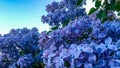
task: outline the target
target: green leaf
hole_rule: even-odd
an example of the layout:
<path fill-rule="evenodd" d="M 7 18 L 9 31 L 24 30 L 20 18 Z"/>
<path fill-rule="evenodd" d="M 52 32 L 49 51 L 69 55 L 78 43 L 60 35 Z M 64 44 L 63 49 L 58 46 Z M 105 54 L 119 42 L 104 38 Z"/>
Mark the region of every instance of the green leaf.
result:
<path fill-rule="evenodd" d="M 70 67 L 70 65 L 68 61 L 66 61 L 64 65 L 68 68 Z"/>
<path fill-rule="evenodd" d="M 67 42 L 66 40 L 67 44 L 71 44 L 71 40 L 67 40 Z"/>
<path fill-rule="evenodd" d="M 64 27 L 68 25 L 69 21 L 70 20 L 66 20 L 62 25 L 62 27 Z"/>
<path fill-rule="evenodd" d="M 97 0 L 92 0 L 92 2 L 96 1 Z"/>
<path fill-rule="evenodd" d="M 101 10 L 100 11 L 97 15 L 98 18 L 107 18 L 107 16 L 105 15 L 107 15 L 105 11 Z"/>
<path fill-rule="evenodd" d="M 45 67 L 45 64 L 42 62 L 40 63 L 42 67 L 43 68 Z"/>
<path fill-rule="evenodd" d="M 96 0 L 95 5 L 96 8 L 99 8 L 101 5 L 101 1 L 100 0 Z"/>
<path fill-rule="evenodd" d="M 92 14 L 93 13 L 97 10 L 96 8 L 92 7 L 89 12 L 88 15 Z"/>
<path fill-rule="evenodd" d="M 77 3 L 77 7 L 79 4 L 80 6 L 83 1 L 84 0 L 78 0 Z"/>
<path fill-rule="evenodd" d="M 101 23 L 103 23 L 108 19 L 105 18 L 103 18 Z"/>
<path fill-rule="evenodd" d="M 92 31 L 92 29 L 89 28 L 88 31 L 89 35 Z"/>
<path fill-rule="evenodd" d="M 24 52 L 22 51 L 20 51 L 20 55 L 23 56 L 24 54 Z"/>
<path fill-rule="evenodd" d="M 46 33 L 48 34 L 54 30 L 58 29 L 58 26 L 53 26 L 55 27 L 51 27 L 49 31 Z"/>
<path fill-rule="evenodd" d="M 97 17 L 102 19 L 102 23 L 105 23 L 103 22 L 107 20 L 107 15 L 106 11 L 101 9 L 97 15 Z"/>
<path fill-rule="evenodd" d="M 51 30 L 50 30 L 46 33 L 48 34 L 53 31 Z"/>
<path fill-rule="evenodd" d="M 58 29 L 58 26 L 55 26 L 49 29 L 54 30 Z"/>
<path fill-rule="evenodd" d="M 111 4 L 110 2 L 111 6 L 111 10 L 114 10 L 115 8 L 115 0 L 111 0 Z"/>
<path fill-rule="evenodd" d="M 115 0 L 111 0 L 110 4 L 107 4 L 106 6 L 107 10 L 115 10 Z"/>
<path fill-rule="evenodd" d="M 120 16 L 120 12 L 118 12 L 118 16 Z"/>
<path fill-rule="evenodd" d="M 120 11 L 120 1 L 116 3 L 115 9 L 116 11 Z"/>

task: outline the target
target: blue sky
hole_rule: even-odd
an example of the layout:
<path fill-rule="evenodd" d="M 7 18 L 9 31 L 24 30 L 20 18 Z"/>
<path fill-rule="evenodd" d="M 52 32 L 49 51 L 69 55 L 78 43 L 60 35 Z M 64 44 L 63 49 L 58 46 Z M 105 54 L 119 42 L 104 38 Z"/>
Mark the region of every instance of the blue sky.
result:
<path fill-rule="evenodd" d="M 47 24 L 43 24 L 41 21 L 41 16 L 44 14 L 46 14 L 45 7 L 46 5 L 54 1 L 60 1 L 58 0 L 0 0 L 0 34 L 1 34 L 7 33 L 11 30 L 9 29 L 16 28 L 14 29 L 26 27 L 28 28 L 37 27 L 41 33 L 42 30 L 48 30 L 49 26 Z"/>
<path fill-rule="evenodd" d="M 46 14 L 45 7 L 48 3 L 49 4 L 54 1 L 61 1 L 59 0 L 0 0 L 0 34 L 4 34 L 9 32 L 11 30 L 9 29 L 16 28 L 14 29 L 26 27 L 29 28 L 36 27 L 38 28 L 40 32 L 44 30 L 48 30 L 49 28 L 50 27 L 46 24 L 43 24 L 41 21 L 41 16 L 44 14 Z"/>

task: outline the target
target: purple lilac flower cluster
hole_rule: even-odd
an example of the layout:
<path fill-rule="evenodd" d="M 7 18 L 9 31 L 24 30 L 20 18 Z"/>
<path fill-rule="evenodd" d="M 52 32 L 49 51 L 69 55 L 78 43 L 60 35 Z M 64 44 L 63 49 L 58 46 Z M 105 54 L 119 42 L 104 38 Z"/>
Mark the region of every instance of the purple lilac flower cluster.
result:
<path fill-rule="evenodd" d="M 100 19 L 93 19 L 93 17 L 89 17 L 84 16 L 86 17 L 81 17 L 73 21 L 69 21 L 71 22 L 65 27 L 59 28 L 53 31 L 48 34 L 45 31 L 40 34 L 40 38 L 39 43 L 40 49 L 43 49 L 43 56 L 42 56 L 44 64 L 45 64 L 45 68 L 51 68 L 49 67 L 60 68 L 68 67 L 73 68 L 77 67 L 80 68 L 103 68 L 101 67 L 107 68 L 111 68 L 120 67 L 120 59 L 119 61 L 120 55 L 119 57 L 120 36 L 119 37 L 120 33 L 119 30 L 120 22 L 115 20 L 111 21 L 107 21 L 102 24 Z"/>
<path fill-rule="evenodd" d="M 9 33 L 2 36 L 1 34 L 0 39 L 0 51 L 1 53 L 0 58 L 1 56 L 0 61 L 0 67 L 2 68 L 6 67 L 7 68 L 18 60 L 21 56 L 29 54 L 33 54 L 31 55 L 36 56 L 38 54 L 39 54 L 40 51 L 38 47 L 38 43 L 39 37 L 38 38 L 39 34 L 37 28 L 27 29 L 28 28 L 25 28 L 21 29 L 12 29 Z"/>
<path fill-rule="evenodd" d="M 68 21 L 73 20 L 81 16 L 82 16 L 86 15 L 85 8 L 82 7 L 82 4 L 85 4 L 86 1 L 84 0 L 81 5 L 77 5 L 77 1 L 79 0 L 62 0 L 64 1 L 57 2 L 53 1 L 55 2 L 52 2 L 52 4 L 48 4 L 46 7 L 46 11 L 49 13 L 47 15 L 43 15 L 42 18 L 41 17 L 43 23 L 47 23 L 51 26 L 61 26 L 59 25 L 63 24 Z"/>
<path fill-rule="evenodd" d="M 19 58 L 18 61 L 11 66 L 9 67 L 12 68 L 28 68 L 29 67 L 30 68 L 34 68 L 32 66 L 34 62 L 34 57 L 33 59 L 32 54 L 29 54 L 25 55 Z"/>

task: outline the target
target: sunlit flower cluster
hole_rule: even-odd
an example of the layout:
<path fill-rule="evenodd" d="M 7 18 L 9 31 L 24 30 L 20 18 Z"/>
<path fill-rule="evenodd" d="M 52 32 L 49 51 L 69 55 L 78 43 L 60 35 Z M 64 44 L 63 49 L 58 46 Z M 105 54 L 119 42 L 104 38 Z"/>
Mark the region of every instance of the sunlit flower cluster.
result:
<path fill-rule="evenodd" d="M 46 7 L 46 11 L 49 13 L 47 15 L 43 15 L 42 18 L 42 22 L 47 23 L 51 26 L 61 26 L 59 25 L 63 24 L 68 21 L 73 20 L 81 16 L 82 16 L 86 15 L 85 8 L 82 7 L 82 3 L 81 5 L 77 5 L 77 1 L 79 0 L 63 0 L 59 2 L 55 2 L 55 1 L 51 3 L 53 4 L 48 4 Z M 84 0 L 83 4 L 85 4 L 86 1 Z"/>
<path fill-rule="evenodd" d="M 43 52 L 43 56 L 42 56 L 44 64 L 45 64 L 45 68 L 51 68 L 49 67 L 60 68 L 68 67 L 73 68 L 77 67 L 80 68 L 93 68 L 106 67 L 111 68 L 120 67 L 119 52 L 119 46 L 120 34 L 119 30 L 120 22 L 115 20 L 111 21 L 107 21 L 102 24 L 100 19 L 93 19 L 90 17 L 88 17 L 84 16 L 86 17 L 81 17 L 75 20 L 70 22 L 66 27 L 59 28 L 53 31 L 48 34 L 45 31 L 40 34 L 40 38 L 39 43 L 40 48 L 44 50 Z"/>

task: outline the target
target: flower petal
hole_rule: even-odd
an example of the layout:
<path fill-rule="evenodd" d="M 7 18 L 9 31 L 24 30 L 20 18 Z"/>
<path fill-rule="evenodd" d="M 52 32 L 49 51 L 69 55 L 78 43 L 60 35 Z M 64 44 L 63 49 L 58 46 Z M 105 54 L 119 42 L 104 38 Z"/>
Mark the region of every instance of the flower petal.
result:
<path fill-rule="evenodd" d="M 88 63 L 85 63 L 84 66 L 84 68 L 93 68 L 92 64 Z"/>
<path fill-rule="evenodd" d="M 118 40 L 115 45 L 116 45 L 119 50 L 120 48 L 120 40 Z"/>
<path fill-rule="evenodd" d="M 105 60 L 101 59 L 99 59 L 95 67 L 99 67 L 97 68 L 105 66 Z"/>
<path fill-rule="evenodd" d="M 109 45 L 108 48 L 115 51 L 116 49 L 117 51 L 117 47 L 114 45 Z"/>
<path fill-rule="evenodd" d="M 92 53 L 93 51 L 94 50 L 90 47 L 86 47 L 82 50 L 85 52 Z"/>
<path fill-rule="evenodd" d="M 109 38 L 105 39 L 105 45 L 110 45 L 112 41 L 112 38 L 111 37 L 107 37 Z"/>
<path fill-rule="evenodd" d="M 97 58 L 96 57 L 95 55 L 91 55 L 88 57 L 88 61 L 91 63 L 95 63 Z"/>
<path fill-rule="evenodd" d="M 105 52 L 106 48 L 104 44 L 101 43 L 100 45 L 96 46 L 95 47 L 96 52 L 101 53 Z"/>
<path fill-rule="evenodd" d="M 116 56 L 120 58 L 120 51 L 117 51 L 116 54 Z"/>

